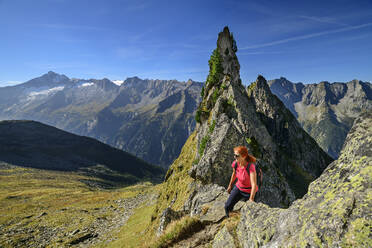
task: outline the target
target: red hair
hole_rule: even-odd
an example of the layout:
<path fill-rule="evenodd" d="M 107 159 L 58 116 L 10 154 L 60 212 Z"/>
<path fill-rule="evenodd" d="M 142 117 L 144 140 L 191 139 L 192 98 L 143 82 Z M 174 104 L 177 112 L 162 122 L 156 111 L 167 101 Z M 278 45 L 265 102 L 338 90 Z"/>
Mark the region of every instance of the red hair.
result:
<path fill-rule="evenodd" d="M 256 158 L 252 155 L 251 156 L 248 152 L 248 149 L 244 146 L 239 146 L 234 148 L 234 152 L 238 152 L 248 163 L 254 163 L 256 162 Z"/>

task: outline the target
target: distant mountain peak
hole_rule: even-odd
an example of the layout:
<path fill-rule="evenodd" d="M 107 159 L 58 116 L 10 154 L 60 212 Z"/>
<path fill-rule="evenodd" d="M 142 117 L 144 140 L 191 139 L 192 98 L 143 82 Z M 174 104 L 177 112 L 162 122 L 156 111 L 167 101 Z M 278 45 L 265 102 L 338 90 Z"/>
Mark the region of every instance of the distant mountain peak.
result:
<path fill-rule="evenodd" d="M 51 75 L 60 75 L 52 71 L 48 71 L 48 73 L 46 74 Z"/>
<path fill-rule="evenodd" d="M 42 77 L 54 78 L 56 81 L 69 80 L 69 78 L 63 74 L 59 74 L 55 72 L 51 71 L 49 71 L 49 72 L 41 76 Z"/>
<path fill-rule="evenodd" d="M 287 80 L 285 82 L 280 79 L 269 80 L 271 90 L 286 106 L 298 119 L 298 120 L 307 132 L 314 137 L 322 148 L 333 157 L 337 158 L 347 134 L 350 129 L 354 119 L 364 110 L 369 111 L 372 107 L 372 88 L 370 83 L 365 83 L 357 79 L 355 79 L 347 83 L 322 81 L 318 83 L 311 84 L 293 83 Z"/>
<path fill-rule="evenodd" d="M 20 86 L 25 87 L 36 87 L 34 88 L 43 87 L 52 87 L 61 86 L 72 83 L 73 81 L 71 80 L 66 76 L 62 74 L 58 74 L 52 71 L 47 72 L 49 73 L 44 74 L 41 76 L 30 80 L 22 84 L 20 84 Z"/>
<path fill-rule="evenodd" d="M 127 77 L 124 81 L 124 82 L 136 80 L 144 80 L 136 76 L 132 76 L 134 77 Z"/>
<path fill-rule="evenodd" d="M 266 80 L 262 75 L 258 75 L 256 82 L 258 88 L 260 88 L 271 93 L 269 86 Z"/>

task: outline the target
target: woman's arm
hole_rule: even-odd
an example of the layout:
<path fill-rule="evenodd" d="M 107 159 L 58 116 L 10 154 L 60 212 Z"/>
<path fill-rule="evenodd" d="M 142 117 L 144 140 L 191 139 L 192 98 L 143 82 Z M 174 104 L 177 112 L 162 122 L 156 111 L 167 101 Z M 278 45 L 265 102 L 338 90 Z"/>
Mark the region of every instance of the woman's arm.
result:
<path fill-rule="evenodd" d="M 250 173 L 251 190 L 251 192 L 250 196 L 249 201 L 254 201 L 255 193 L 256 195 L 257 183 L 257 175 L 256 171 L 254 171 Z"/>
<path fill-rule="evenodd" d="M 232 186 L 235 181 L 236 177 L 236 172 L 235 168 L 233 168 L 233 172 L 231 177 L 229 185 L 227 190 L 230 195 L 231 189 L 232 191 Z"/>

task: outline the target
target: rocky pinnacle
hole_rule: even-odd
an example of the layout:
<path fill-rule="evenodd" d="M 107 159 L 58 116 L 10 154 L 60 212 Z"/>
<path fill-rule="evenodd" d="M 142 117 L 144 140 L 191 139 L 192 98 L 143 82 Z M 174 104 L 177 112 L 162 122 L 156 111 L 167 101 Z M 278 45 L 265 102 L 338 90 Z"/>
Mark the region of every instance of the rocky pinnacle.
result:
<path fill-rule="evenodd" d="M 240 67 L 236 54 L 238 50 L 233 36 L 227 27 L 218 35 L 217 47 L 212 53 L 209 63 L 210 70 L 201 94 L 202 98 L 197 110 L 195 118 L 197 122 L 196 129 L 186 142 L 178 159 L 174 161 L 167 173 L 164 185 L 164 189 L 160 194 L 156 209 L 161 224 L 158 230 L 164 230 L 167 224 L 183 215 L 197 216 L 203 224 L 214 223 L 219 223 L 225 215 L 223 206 L 229 196 L 226 190 L 233 170 L 231 165 L 234 159 L 232 150 L 237 146 L 246 146 L 251 154 L 258 159 L 264 174 L 264 181 L 255 200 L 271 207 L 288 207 L 291 203 L 305 194 L 310 182 L 316 179 L 332 160 L 301 127 L 294 116 L 285 107 L 277 97 L 271 93 L 269 86 L 263 76 L 258 76 L 257 80 L 247 88 L 242 84 L 239 73 Z M 237 205 L 235 211 L 242 207 Z"/>
<path fill-rule="evenodd" d="M 239 73 L 240 66 L 236 54 L 237 49 L 235 40 L 226 26 L 223 31 L 218 35 L 217 48 L 213 53 L 209 62 L 210 72 L 205 86 L 203 98 L 199 108 L 200 117 L 196 129 L 198 143 L 195 163 L 190 171 L 190 176 L 203 184 L 216 184 L 224 187 L 228 185 L 232 171 L 231 164 L 233 160 L 233 148 L 240 145 L 247 146 L 251 154 L 257 157 L 265 170 L 265 183 L 260 193 L 262 201 L 273 206 L 288 206 L 290 202 L 306 193 L 308 184 L 317 177 L 332 160 L 319 148 L 314 140 L 304 132 L 294 117 L 271 91 L 263 76 L 258 76 L 257 81 L 247 89 L 242 84 Z M 260 111 L 265 108 L 267 113 Z"/>

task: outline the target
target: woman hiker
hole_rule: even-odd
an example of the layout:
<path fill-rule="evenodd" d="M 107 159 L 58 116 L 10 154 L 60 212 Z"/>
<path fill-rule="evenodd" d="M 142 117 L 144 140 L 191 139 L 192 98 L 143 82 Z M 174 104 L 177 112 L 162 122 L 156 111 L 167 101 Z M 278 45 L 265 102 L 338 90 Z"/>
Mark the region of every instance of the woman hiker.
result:
<path fill-rule="evenodd" d="M 255 166 L 256 158 L 248 153 L 248 149 L 244 146 L 234 147 L 234 155 L 235 159 L 232 165 L 233 171 L 229 185 L 227 190 L 230 195 L 225 205 L 225 212 L 227 217 L 229 217 L 229 212 L 231 212 L 236 204 L 240 199 L 247 200 L 254 202 L 255 195 L 258 190 L 257 179 L 257 175 Z M 232 187 L 237 177 L 238 181 L 234 187 Z"/>

